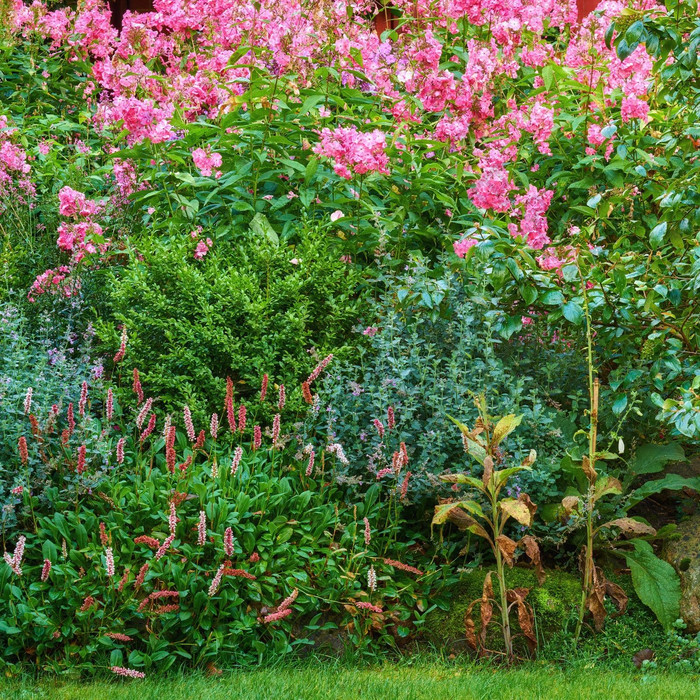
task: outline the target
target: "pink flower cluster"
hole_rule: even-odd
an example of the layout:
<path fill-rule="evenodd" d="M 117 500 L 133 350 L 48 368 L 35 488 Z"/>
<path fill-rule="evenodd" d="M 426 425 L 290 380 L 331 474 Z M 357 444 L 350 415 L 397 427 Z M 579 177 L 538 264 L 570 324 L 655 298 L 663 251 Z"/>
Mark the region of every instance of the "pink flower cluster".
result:
<path fill-rule="evenodd" d="M 348 180 L 354 175 L 360 175 L 370 172 L 375 172 L 386 175 L 390 174 L 388 169 L 389 159 L 385 151 L 386 147 L 386 135 L 379 128 L 369 132 L 360 132 L 354 127 L 339 127 L 335 129 L 324 128 L 320 134 L 320 141 L 314 148 L 315 153 L 331 159 L 335 173 Z"/>

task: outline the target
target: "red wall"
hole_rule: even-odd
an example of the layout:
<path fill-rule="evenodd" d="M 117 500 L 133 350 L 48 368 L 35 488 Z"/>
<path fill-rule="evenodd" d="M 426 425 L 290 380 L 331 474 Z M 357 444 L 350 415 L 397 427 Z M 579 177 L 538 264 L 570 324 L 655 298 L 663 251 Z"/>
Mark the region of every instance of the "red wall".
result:
<path fill-rule="evenodd" d="M 601 1 L 602 0 L 577 0 L 578 14 L 579 21 L 580 20 L 597 8 Z"/>

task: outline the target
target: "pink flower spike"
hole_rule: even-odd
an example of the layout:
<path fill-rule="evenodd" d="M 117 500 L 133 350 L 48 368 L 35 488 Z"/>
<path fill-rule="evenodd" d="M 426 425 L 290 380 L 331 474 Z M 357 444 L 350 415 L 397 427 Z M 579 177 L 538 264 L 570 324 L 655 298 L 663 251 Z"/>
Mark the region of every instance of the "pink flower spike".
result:
<path fill-rule="evenodd" d="M 243 453 L 242 447 L 238 446 L 235 451 L 232 461 L 230 473 L 231 473 L 231 476 L 235 476 L 239 467 Z"/>
<path fill-rule="evenodd" d="M 218 590 L 224 573 L 225 566 L 226 565 L 222 564 L 217 571 L 212 581 L 208 591 L 208 596 L 213 597 Z"/>
<path fill-rule="evenodd" d="M 197 542 L 198 546 L 204 546 L 206 542 L 206 514 L 204 510 L 201 510 L 199 515 L 198 528 L 198 538 Z"/>
<path fill-rule="evenodd" d="M 232 530 L 229 526 L 225 531 L 223 540 L 224 546 L 224 550 L 227 557 L 232 557 L 234 553 L 234 539 Z"/>
<path fill-rule="evenodd" d="M 128 668 L 124 667 L 112 666 L 110 669 L 114 674 L 126 677 L 137 679 L 142 679 L 146 677 L 145 673 Z"/>
<path fill-rule="evenodd" d="M 49 559 L 44 559 L 44 563 L 42 569 L 40 580 L 44 583 L 48 578 L 51 570 L 52 564 Z"/>

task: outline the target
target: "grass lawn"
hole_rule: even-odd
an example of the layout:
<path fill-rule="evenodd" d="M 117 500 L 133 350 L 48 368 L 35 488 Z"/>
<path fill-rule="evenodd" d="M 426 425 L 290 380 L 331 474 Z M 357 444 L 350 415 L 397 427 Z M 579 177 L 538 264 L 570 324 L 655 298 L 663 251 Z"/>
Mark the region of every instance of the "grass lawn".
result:
<path fill-rule="evenodd" d="M 0 682 L 0 696 L 5 700 L 31 700 L 42 698 L 54 698 L 70 700 L 230 700 L 235 698 L 282 700 L 310 699 L 365 700 L 424 699 L 453 698 L 461 700 L 481 699 L 546 700 L 626 700 L 689 699 L 700 697 L 700 676 L 637 672 L 622 673 L 593 668 L 565 672 L 549 668 L 525 667 L 509 671 L 490 667 L 431 665 L 411 666 L 393 665 L 376 668 L 348 669 L 320 665 L 315 668 L 280 668 L 227 674 L 215 679 L 194 675 L 162 680 L 118 680 L 81 683 L 55 680 L 32 681 L 6 680 Z"/>

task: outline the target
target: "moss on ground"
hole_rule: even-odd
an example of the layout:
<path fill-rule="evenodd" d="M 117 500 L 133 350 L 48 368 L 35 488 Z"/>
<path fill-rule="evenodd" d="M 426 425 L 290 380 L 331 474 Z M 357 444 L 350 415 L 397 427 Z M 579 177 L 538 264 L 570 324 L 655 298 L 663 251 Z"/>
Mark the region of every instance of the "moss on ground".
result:
<path fill-rule="evenodd" d="M 534 570 L 515 568 L 507 572 L 507 584 L 510 588 L 523 587 L 531 589 L 526 601 L 533 607 L 538 641 L 542 644 L 553 636 L 558 635 L 575 613 L 581 594 L 580 582 L 578 577 L 566 572 L 555 570 L 548 571 L 546 579 L 542 586 L 538 585 Z M 464 574 L 464 579 L 456 585 L 451 596 L 453 603 L 449 610 L 438 610 L 431 613 L 426 621 L 425 632 L 426 639 L 436 646 L 458 649 L 465 644 L 464 615 L 470 603 L 475 599 L 481 597 L 484 580 L 488 569 L 477 569 Z M 497 629 L 494 624 L 489 636 L 493 648 L 498 648 Z M 477 606 L 474 618 L 478 625 L 479 614 Z"/>

